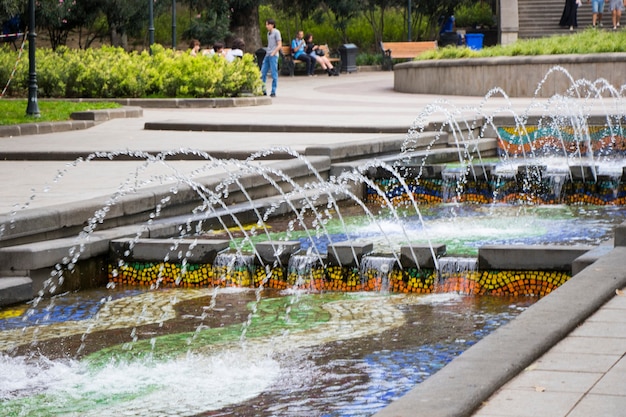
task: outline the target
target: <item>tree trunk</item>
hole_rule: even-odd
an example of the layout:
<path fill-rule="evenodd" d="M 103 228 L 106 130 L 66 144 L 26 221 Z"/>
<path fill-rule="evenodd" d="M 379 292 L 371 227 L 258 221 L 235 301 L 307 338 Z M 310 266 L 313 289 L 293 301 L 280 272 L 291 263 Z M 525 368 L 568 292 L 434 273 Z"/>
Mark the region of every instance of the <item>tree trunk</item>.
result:
<path fill-rule="evenodd" d="M 263 46 L 258 22 L 259 20 L 259 15 L 258 6 L 252 6 L 247 8 L 233 10 L 230 25 L 230 30 L 234 37 L 239 37 L 243 39 L 245 43 L 245 52 L 254 53 L 259 48 Z"/>

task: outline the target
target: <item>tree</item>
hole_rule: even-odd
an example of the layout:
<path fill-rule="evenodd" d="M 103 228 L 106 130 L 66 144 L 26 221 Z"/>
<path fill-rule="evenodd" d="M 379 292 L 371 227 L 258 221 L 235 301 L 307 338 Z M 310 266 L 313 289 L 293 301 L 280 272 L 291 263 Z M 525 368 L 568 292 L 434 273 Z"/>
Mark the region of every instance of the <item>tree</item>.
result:
<path fill-rule="evenodd" d="M 364 16 L 371 24 L 374 34 L 374 41 L 377 46 L 383 41 L 385 13 L 389 8 L 399 5 L 397 0 L 365 0 L 365 7 Z"/>
<path fill-rule="evenodd" d="M 228 0 L 229 8 L 231 12 L 229 29 L 232 35 L 243 39 L 246 45 L 246 50 L 256 50 L 262 46 L 259 24 L 259 12 L 258 8 L 261 0 Z"/>
<path fill-rule="evenodd" d="M 20 7 L 22 2 L 15 0 L 0 0 L 0 23 L 2 26 L 2 33 L 7 34 L 15 34 L 23 31 L 25 26 L 24 27 L 23 21 L 20 16 L 23 14 Z M 0 42 L 14 42 L 18 37 L 17 35 L 5 38 L 0 38 Z"/>
<path fill-rule="evenodd" d="M 110 41 L 112 46 L 120 46 L 128 50 L 128 36 L 132 35 L 141 37 L 143 29 L 147 26 L 149 10 L 145 0 L 100 0 L 100 9 L 105 16 L 109 27 L 109 31 Z M 155 6 L 162 2 L 155 2 Z"/>
<path fill-rule="evenodd" d="M 196 38 L 205 43 L 211 43 L 217 40 L 224 40 L 228 42 L 231 38 L 238 37 L 244 39 L 247 51 L 253 51 L 262 46 L 260 34 L 258 8 L 261 0 L 188 0 L 189 6 L 195 10 L 199 16 L 192 24 L 189 30 L 184 32 L 184 37 L 188 39 Z"/>
<path fill-rule="evenodd" d="M 0 0 L 0 22 L 3 22 L 23 12 L 22 7 L 24 2 L 19 0 Z"/>
<path fill-rule="evenodd" d="M 195 16 L 189 28 L 182 35 L 184 39 L 197 39 L 203 44 L 212 44 L 218 41 L 225 40 L 231 36 L 229 28 L 230 21 L 229 18 L 230 9 L 227 0 L 211 0 L 195 1 L 191 0 L 190 4 L 191 10 L 195 11 Z"/>
<path fill-rule="evenodd" d="M 347 30 L 348 24 L 351 19 L 359 14 L 361 9 L 361 4 L 353 0 L 325 0 L 324 3 L 334 16 L 335 21 L 333 25 L 340 34 L 343 43 L 348 43 Z"/>
<path fill-rule="evenodd" d="M 59 45 L 65 45 L 70 32 L 79 27 L 86 18 L 87 12 L 85 6 L 89 7 L 88 2 L 78 2 L 75 0 L 39 0 L 35 9 L 37 26 L 43 28 L 48 34 L 51 47 L 54 51 Z"/>
<path fill-rule="evenodd" d="M 422 39 L 422 35 L 424 35 L 430 39 L 435 39 L 439 32 L 439 21 L 441 17 L 452 12 L 456 6 L 462 2 L 462 0 L 426 0 L 412 3 L 412 9 L 414 13 L 413 28 L 420 27 L 425 23 L 426 28 L 426 33 L 418 34 L 418 40 Z"/>

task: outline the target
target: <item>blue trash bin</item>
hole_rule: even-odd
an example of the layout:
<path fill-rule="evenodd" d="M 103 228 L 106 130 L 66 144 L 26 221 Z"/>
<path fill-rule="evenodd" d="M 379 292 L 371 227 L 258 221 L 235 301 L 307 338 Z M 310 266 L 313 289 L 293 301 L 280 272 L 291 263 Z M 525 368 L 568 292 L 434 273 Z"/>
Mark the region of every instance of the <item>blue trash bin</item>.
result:
<path fill-rule="evenodd" d="M 479 50 L 483 48 L 483 42 L 484 34 L 480 33 L 468 33 L 465 35 L 466 43 L 467 47 L 474 50 Z"/>

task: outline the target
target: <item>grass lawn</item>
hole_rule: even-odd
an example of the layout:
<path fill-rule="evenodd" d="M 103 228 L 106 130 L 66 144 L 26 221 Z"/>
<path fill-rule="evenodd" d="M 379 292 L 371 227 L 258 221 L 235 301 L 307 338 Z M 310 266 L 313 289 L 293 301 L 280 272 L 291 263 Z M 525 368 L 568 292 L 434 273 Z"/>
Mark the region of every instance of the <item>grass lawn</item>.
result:
<path fill-rule="evenodd" d="M 46 100 L 39 100 L 38 105 L 40 113 L 40 117 L 34 117 L 26 114 L 27 106 L 27 99 L 0 99 L 0 125 L 10 125 L 26 123 L 40 122 L 64 121 L 69 120 L 72 112 L 103 109 L 116 108 L 122 107 L 119 104 L 111 102 L 77 102 Z"/>

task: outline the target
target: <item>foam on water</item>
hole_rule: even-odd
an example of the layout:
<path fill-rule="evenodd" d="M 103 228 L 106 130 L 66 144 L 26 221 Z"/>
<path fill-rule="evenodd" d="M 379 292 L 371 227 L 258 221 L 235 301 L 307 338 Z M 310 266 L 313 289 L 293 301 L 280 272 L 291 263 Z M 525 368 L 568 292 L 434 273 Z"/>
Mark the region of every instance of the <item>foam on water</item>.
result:
<path fill-rule="evenodd" d="M 276 361 L 267 356 L 253 355 L 243 350 L 232 350 L 210 356 L 192 355 L 165 362 L 149 362 L 117 363 L 93 370 L 86 362 L 66 361 L 49 361 L 43 358 L 33 362 L 23 357 L 0 356 L 0 400 L 10 400 L 2 405 L 9 415 L 26 416 L 62 415 L 67 416 L 167 415 L 176 416 L 194 415 L 199 412 L 217 409 L 255 397 L 272 385 L 280 375 L 281 368 Z M 164 401 L 164 396 L 170 399 Z"/>
<path fill-rule="evenodd" d="M 441 242 L 446 244 L 449 253 L 473 255 L 479 246 L 490 244 L 556 244 L 563 245 L 586 244 L 599 244 L 611 237 L 613 228 L 626 219 L 626 210 L 621 207 L 606 206 L 589 208 L 554 205 L 531 207 L 523 207 L 507 205 L 443 205 L 432 212 L 424 211 L 425 225 L 410 218 L 403 219 L 402 224 L 392 220 L 379 221 L 386 233 L 383 239 L 377 231 L 378 225 L 362 224 L 350 231 L 355 240 L 361 240 L 374 243 L 374 251 L 389 252 L 390 242 L 398 247 L 402 244 L 428 242 Z M 405 240 L 407 232 L 411 239 L 410 243 Z"/>

